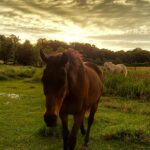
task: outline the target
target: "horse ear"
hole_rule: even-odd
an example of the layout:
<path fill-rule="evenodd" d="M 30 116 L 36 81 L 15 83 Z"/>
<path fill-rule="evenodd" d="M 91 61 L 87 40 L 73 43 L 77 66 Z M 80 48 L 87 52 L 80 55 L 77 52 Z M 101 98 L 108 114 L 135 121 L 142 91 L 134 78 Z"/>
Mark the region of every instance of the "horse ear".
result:
<path fill-rule="evenodd" d="M 64 53 L 63 52 L 61 59 L 61 64 L 64 65 L 68 62 L 68 56 Z"/>
<path fill-rule="evenodd" d="M 40 56 L 45 63 L 49 62 L 48 61 L 48 56 L 41 48 L 40 51 Z"/>

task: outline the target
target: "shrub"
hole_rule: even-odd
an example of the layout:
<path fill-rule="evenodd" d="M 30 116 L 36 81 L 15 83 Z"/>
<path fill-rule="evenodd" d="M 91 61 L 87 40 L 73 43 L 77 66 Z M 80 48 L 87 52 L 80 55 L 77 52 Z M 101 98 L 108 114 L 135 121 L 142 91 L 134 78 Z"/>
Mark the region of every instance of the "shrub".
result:
<path fill-rule="evenodd" d="M 29 78 L 33 76 L 36 70 L 34 67 L 22 66 L 14 66 L 2 65 L 4 66 L 0 66 L 0 73 L 1 79 L 5 79 L 3 80 L 10 78 Z"/>

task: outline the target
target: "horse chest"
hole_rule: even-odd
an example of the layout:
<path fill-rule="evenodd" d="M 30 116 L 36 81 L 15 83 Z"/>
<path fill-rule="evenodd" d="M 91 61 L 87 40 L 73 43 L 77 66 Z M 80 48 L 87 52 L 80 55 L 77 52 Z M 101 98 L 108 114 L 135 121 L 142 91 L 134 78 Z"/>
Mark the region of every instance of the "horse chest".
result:
<path fill-rule="evenodd" d="M 80 99 L 76 97 L 74 97 L 70 95 L 71 96 L 67 96 L 64 100 L 63 104 L 62 105 L 61 111 L 62 113 L 71 114 L 75 114 L 81 112 L 83 104 L 83 101 Z"/>

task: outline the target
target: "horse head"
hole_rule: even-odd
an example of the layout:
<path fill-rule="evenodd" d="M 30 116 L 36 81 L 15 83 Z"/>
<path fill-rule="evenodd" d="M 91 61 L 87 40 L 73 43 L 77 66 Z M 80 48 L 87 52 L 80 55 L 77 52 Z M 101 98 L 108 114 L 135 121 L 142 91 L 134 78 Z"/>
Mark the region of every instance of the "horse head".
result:
<path fill-rule="evenodd" d="M 59 115 L 60 110 L 64 99 L 66 95 L 68 90 L 67 83 L 67 67 L 66 67 L 68 60 L 66 55 L 64 54 L 60 54 L 48 56 L 43 50 L 40 50 L 40 55 L 42 59 L 46 64 L 42 78 L 43 87 L 44 91 L 44 94 L 46 98 L 46 110 L 44 116 L 44 120 L 47 126 L 56 126 L 57 120 L 57 118 Z"/>

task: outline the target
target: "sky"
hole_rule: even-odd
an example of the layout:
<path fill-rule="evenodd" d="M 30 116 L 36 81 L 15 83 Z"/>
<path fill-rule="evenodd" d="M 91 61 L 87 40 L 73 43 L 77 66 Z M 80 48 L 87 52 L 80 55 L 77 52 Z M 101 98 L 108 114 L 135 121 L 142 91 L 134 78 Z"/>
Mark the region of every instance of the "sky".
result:
<path fill-rule="evenodd" d="M 67 42 L 80 42 L 93 44 L 100 48 L 105 48 L 116 51 L 117 50 L 128 50 L 133 49 L 137 47 L 150 51 L 150 0 L 0 0 L 0 34 L 7 35 L 14 34 L 20 38 L 23 42 L 26 38 L 27 39 L 34 43 L 37 39 L 42 38 L 46 38 L 52 40 L 59 40 Z"/>

